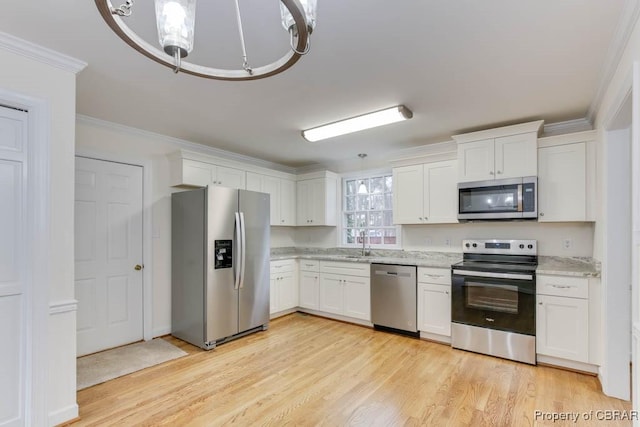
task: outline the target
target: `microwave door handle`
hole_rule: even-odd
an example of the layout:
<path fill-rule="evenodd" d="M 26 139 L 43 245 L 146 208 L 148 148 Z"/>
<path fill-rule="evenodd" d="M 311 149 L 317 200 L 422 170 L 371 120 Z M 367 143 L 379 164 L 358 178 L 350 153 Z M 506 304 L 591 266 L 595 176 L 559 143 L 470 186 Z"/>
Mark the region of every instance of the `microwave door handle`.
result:
<path fill-rule="evenodd" d="M 518 184 L 517 187 L 517 200 L 518 198 L 517 212 L 523 212 L 523 186 L 522 184 Z"/>

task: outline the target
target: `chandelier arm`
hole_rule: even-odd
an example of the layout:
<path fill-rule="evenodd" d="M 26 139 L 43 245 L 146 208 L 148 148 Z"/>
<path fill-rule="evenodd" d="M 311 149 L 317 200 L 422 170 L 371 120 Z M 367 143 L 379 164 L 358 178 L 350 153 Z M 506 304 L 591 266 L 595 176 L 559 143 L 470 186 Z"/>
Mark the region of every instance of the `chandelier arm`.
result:
<path fill-rule="evenodd" d="M 259 67 L 253 68 L 253 74 L 249 76 L 246 70 L 220 69 L 198 65 L 182 60 L 180 72 L 199 77 L 220 80 L 234 81 L 255 80 L 272 76 L 280 73 L 291 67 L 303 56 L 289 49 L 285 55 L 269 64 Z M 175 68 L 174 58 L 168 55 L 136 34 L 125 22 L 123 18 L 112 13 L 114 9 L 110 0 L 94 0 L 97 8 L 104 20 L 114 33 L 130 46 L 150 59 L 171 69 Z M 296 50 L 303 51 L 307 45 L 310 33 L 306 21 L 304 9 L 299 0 L 280 0 L 290 12 L 298 29 L 298 35 Z"/>
<path fill-rule="evenodd" d="M 236 12 L 238 27 L 243 57 L 243 69 L 251 75 L 253 72 L 251 68 L 248 64 L 248 59 L 247 55 L 245 42 L 241 17 L 240 9 L 238 0 L 235 0 Z"/>
<path fill-rule="evenodd" d="M 308 38 L 307 43 L 304 50 L 302 51 L 297 50 L 295 46 L 294 45 L 294 37 L 295 39 L 293 27 L 292 26 L 289 30 L 290 38 L 290 46 L 293 51 L 297 54 L 302 55 L 306 55 L 310 50 L 310 39 L 311 41 L 310 35 Z"/>

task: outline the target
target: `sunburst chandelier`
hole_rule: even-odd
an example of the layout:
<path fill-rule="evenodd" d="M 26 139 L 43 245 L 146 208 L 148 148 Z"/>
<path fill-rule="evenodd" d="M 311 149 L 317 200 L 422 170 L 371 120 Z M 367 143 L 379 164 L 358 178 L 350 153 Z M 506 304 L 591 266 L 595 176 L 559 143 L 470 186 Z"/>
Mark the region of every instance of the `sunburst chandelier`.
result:
<path fill-rule="evenodd" d="M 316 24 L 316 0 L 280 0 L 280 9 L 283 28 L 288 31 L 290 39 L 290 48 L 285 55 L 269 64 L 254 68 L 249 65 L 245 44 L 242 22 L 238 0 L 234 0 L 239 34 L 242 50 L 242 69 L 218 69 L 189 62 L 182 60 L 193 50 L 195 25 L 196 0 L 155 0 L 156 20 L 160 49 L 145 40 L 133 31 L 126 23 L 126 18 L 132 15 L 134 0 L 127 0 L 116 8 L 110 0 L 95 0 L 96 5 L 104 20 L 119 37 L 136 50 L 151 59 L 174 70 L 205 78 L 224 80 L 253 80 L 267 77 L 283 72 L 297 62 L 301 57 L 310 51 L 310 36 Z"/>

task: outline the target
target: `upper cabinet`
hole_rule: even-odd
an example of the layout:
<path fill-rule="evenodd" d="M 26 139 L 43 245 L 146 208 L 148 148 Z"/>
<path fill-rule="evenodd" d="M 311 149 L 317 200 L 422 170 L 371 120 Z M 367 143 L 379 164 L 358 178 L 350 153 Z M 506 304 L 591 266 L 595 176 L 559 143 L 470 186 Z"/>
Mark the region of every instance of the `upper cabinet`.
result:
<path fill-rule="evenodd" d="M 517 125 L 453 136 L 454 140 L 458 143 L 458 181 L 463 182 L 493 180 L 537 175 L 537 139 L 544 121 L 537 121 Z"/>
<path fill-rule="evenodd" d="M 337 225 L 337 190 L 338 180 L 337 175 L 326 170 L 325 172 L 300 175 L 296 184 L 297 226 L 333 226 Z"/>
<path fill-rule="evenodd" d="M 393 168 L 393 216 L 395 224 L 453 223 L 457 223 L 457 160 L 447 160 L 438 162 L 416 165 L 412 165 Z"/>
<path fill-rule="evenodd" d="M 584 221 L 593 221 L 595 214 L 594 204 L 595 198 L 595 145 L 596 133 L 592 131 L 542 138 L 538 141 L 538 222 Z"/>
<path fill-rule="evenodd" d="M 214 185 L 242 189 L 246 189 L 246 173 L 244 170 L 188 159 L 178 157 L 174 157 L 171 161 L 171 185 L 185 187 L 202 187 L 210 185 Z"/>
<path fill-rule="evenodd" d="M 271 225 L 276 226 L 295 226 L 295 182 L 291 180 L 251 172 L 247 172 L 247 182 L 246 189 L 248 190 L 266 193 L 270 194 L 270 211 Z"/>

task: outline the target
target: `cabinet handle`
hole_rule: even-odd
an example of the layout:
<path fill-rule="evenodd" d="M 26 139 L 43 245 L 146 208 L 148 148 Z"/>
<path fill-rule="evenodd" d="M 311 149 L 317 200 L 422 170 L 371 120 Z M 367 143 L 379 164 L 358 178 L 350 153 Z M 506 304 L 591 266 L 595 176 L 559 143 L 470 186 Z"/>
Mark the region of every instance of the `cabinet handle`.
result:
<path fill-rule="evenodd" d="M 427 219 L 428 221 L 428 217 L 424 217 L 425 222 Z"/>
<path fill-rule="evenodd" d="M 542 212 L 540 212 L 539 216 L 542 217 L 544 216 L 544 213 Z"/>
<path fill-rule="evenodd" d="M 489 172 L 490 175 L 494 175 L 494 172 L 492 171 Z"/>
<path fill-rule="evenodd" d="M 502 171 L 497 171 L 497 174 L 502 174 Z"/>
<path fill-rule="evenodd" d="M 419 220 L 422 220 L 424 218 L 420 217 L 419 216 Z"/>
<path fill-rule="evenodd" d="M 540 302 L 537 304 L 542 305 L 543 305 L 543 302 Z"/>
<path fill-rule="evenodd" d="M 441 278 L 445 277 L 443 275 L 427 274 L 426 275 L 427 277 L 434 278 Z"/>
<path fill-rule="evenodd" d="M 283 223 L 286 221 L 282 220 L 280 221 Z"/>
<path fill-rule="evenodd" d="M 449 291 L 445 291 L 445 294 L 448 295 L 449 295 Z"/>
<path fill-rule="evenodd" d="M 560 285 L 552 284 L 551 287 L 559 289 L 568 289 L 572 287 L 568 285 Z"/>

